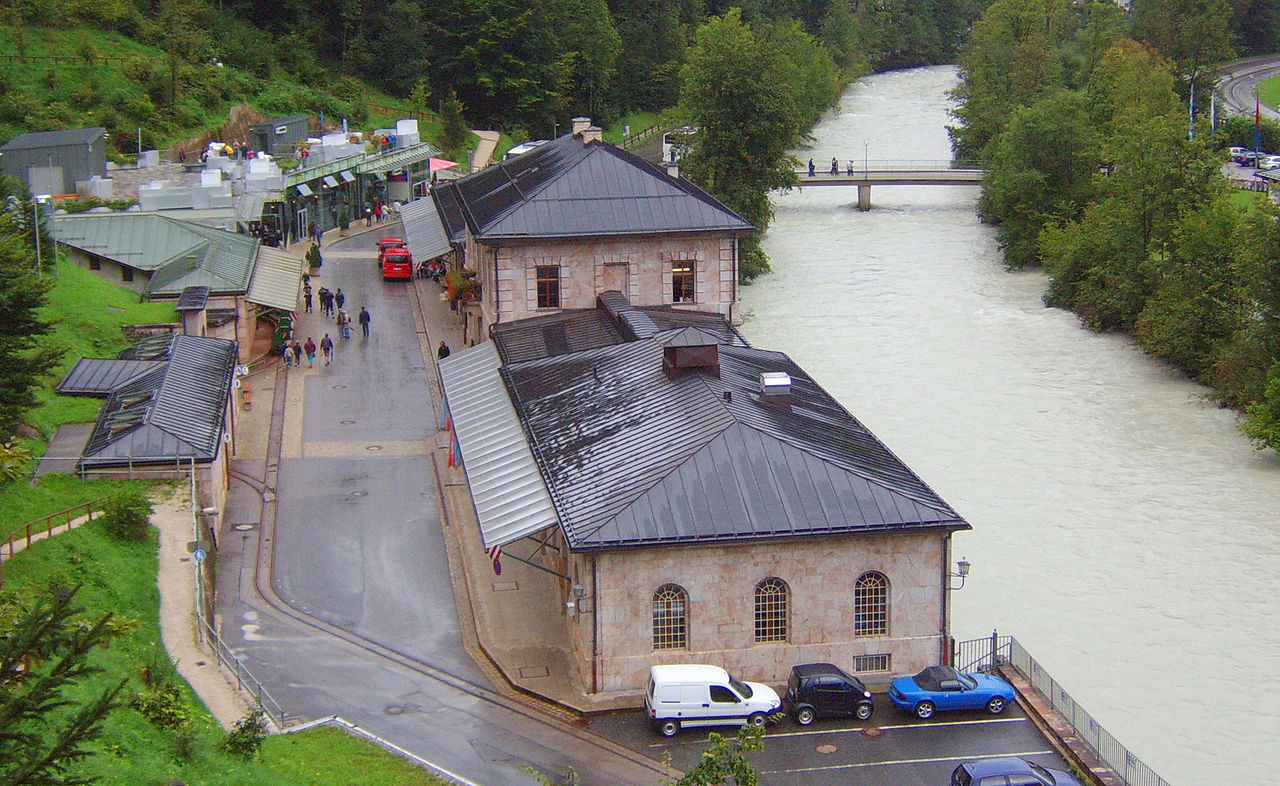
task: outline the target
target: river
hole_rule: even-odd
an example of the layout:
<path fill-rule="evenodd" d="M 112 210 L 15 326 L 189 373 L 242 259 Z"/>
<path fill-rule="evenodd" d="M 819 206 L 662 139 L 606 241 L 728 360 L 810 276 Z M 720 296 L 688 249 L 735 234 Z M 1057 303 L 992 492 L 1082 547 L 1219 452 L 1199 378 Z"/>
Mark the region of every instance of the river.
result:
<path fill-rule="evenodd" d="M 1206 402 L 1206 391 L 1143 353 L 1124 337 L 1086 332 L 1071 313 L 1043 307 L 1044 275 L 1004 270 L 992 230 L 977 220 L 975 186 L 875 187 L 871 212 L 857 212 L 855 188 L 810 188 L 779 195 L 765 245 L 775 271 L 743 290 L 744 333 L 754 344 L 788 353 L 974 525 L 955 537 L 955 554 L 972 562 L 972 574 L 954 598 L 953 633 L 960 639 L 1013 634 L 1100 723 L 1174 786 L 1268 781 L 1280 763 L 1280 515 L 1280 459 L 1255 450 L 1235 429 L 1233 413 Z M 815 142 L 795 155 L 829 166 L 830 159 L 947 159 L 947 91 L 957 83 L 954 68 L 938 67 L 876 75 L 854 85 L 815 130 Z"/>

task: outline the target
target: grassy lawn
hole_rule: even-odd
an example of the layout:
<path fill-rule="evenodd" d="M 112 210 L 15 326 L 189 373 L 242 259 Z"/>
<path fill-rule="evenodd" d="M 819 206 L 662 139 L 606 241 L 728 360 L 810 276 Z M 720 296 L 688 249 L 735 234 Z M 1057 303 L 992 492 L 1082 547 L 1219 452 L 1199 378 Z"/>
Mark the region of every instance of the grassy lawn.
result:
<path fill-rule="evenodd" d="M 109 714 L 101 738 L 92 743 L 94 754 L 73 767 L 74 774 L 100 777 L 103 784 L 158 784 L 174 778 L 189 784 L 280 784 L 438 784 L 442 781 L 373 745 L 336 730 L 323 728 L 268 739 L 258 760 L 249 762 L 221 751 L 222 730 L 184 682 L 180 686 L 194 721 L 196 740 L 184 756 L 175 733 L 155 726 L 130 705 Z M 115 539 L 92 523 L 39 543 L 4 564 L 5 592 L 46 587 L 55 582 L 83 585 L 75 599 L 92 620 L 109 611 L 127 629 L 106 648 L 95 649 L 89 659 L 103 670 L 76 686 L 75 699 L 95 695 L 122 679 L 128 679 L 125 702 L 142 689 L 141 670 L 155 661 L 160 648 L 155 534 L 145 542 L 127 543 Z"/>
<path fill-rule="evenodd" d="M 1258 96 L 1262 104 L 1274 109 L 1280 108 L 1280 76 L 1276 76 L 1259 83 L 1258 88 Z"/>

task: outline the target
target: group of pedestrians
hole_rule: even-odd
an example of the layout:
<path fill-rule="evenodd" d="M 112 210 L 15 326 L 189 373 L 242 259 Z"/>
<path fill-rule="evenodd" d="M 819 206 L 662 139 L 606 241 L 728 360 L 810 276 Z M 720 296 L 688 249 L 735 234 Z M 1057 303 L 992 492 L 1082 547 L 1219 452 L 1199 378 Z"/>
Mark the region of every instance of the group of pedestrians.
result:
<path fill-rule="evenodd" d="M 322 312 L 327 317 L 334 317 L 337 311 L 342 309 L 345 303 L 345 295 L 339 287 L 335 292 L 322 286 L 318 293 Z M 311 311 L 311 303 L 308 291 L 309 283 L 304 286 L 304 295 L 307 313 Z"/>
<path fill-rule="evenodd" d="M 830 164 L 829 174 L 834 176 L 839 174 L 839 166 L 837 158 L 833 157 Z M 814 160 L 811 157 L 808 162 L 808 177 L 816 177 L 816 168 Z M 846 174 L 850 176 L 854 175 L 854 161 L 850 159 L 847 163 Z"/>

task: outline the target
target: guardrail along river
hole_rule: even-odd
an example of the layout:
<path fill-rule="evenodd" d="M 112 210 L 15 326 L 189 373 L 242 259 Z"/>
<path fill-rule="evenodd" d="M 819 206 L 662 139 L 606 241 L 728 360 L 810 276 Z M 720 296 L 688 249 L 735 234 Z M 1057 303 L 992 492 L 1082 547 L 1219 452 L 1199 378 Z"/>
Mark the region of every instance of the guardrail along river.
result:
<path fill-rule="evenodd" d="M 1234 414 L 1205 400 L 1206 391 L 1143 353 L 1124 337 L 1087 332 L 1070 313 L 1042 306 L 1043 274 L 1005 271 L 991 228 L 978 223 L 975 187 L 878 186 L 872 211 L 860 214 L 853 189 L 805 189 L 775 196 L 777 215 L 765 241 L 775 271 L 743 290 L 746 335 L 757 346 L 786 351 L 973 524 L 975 530 L 955 536 L 955 554 L 974 563 L 966 587 L 954 594 L 954 633 L 959 639 L 989 635 L 993 627 L 1016 636 L 1072 695 L 1135 754 L 1175 785 L 1250 783 L 1280 765 L 1280 603 L 1280 459 L 1254 450 L 1234 428 Z M 802 161 L 885 159 L 939 159 L 948 156 L 946 91 L 956 84 L 954 68 L 938 67 L 876 75 L 856 84 L 818 127 L 813 147 L 795 152 Z"/>

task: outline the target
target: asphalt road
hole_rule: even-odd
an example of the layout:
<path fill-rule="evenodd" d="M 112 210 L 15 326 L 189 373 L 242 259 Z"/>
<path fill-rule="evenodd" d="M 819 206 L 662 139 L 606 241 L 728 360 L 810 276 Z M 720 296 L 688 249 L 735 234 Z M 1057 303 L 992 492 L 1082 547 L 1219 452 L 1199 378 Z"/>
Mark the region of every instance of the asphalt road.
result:
<path fill-rule="evenodd" d="M 373 258 L 377 232 L 331 244 L 314 287 L 342 288 L 353 317 L 363 305 L 372 313 L 371 337 L 363 338 L 357 324 L 350 340 L 337 339 L 336 326 L 317 312 L 299 317 L 301 341 L 330 333 L 338 347 L 332 366 L 288 371 L 287 402 L 291 427 L 285 428 L 279 465 L 238 465 L 235 471 L 275 480 L 275 504 L 263 506 L 260 494 L 242 483 L 233 483 L 226 521 L 258 523 L 223 538 L 220 548 L 218 611 L 228 644 L 295 721 L 338 715 L 470 782 L 485 784 L 534 783 L 526 767 L 557 782 L 571 769 L 581 774 L 580 783 L 658 783 L 661 769 L 590 734 L 566 720 L 544 715 L 529 701 L 502 696 L 467 654 L 459 627 L 431 462 L 436 424 L 418 332 L 412 283 L 382 281 Z"/>
<path fill-rule="evenodd" d="M 1225 75 L 1219 84 L 1217 91 L 1226 105 L 1226 111 L 1240 115 L 1252 115 L 1256 107 L 1254 90 L 1259 83 L 1280 74 L 1280 56 L 1268 56 L 1237 61 L 1220 66 Z M 1280 117 L 1280 113 L 1264 105 L 1260 107 L 1262 115 L 1275 119 Z"/>
<path fill-rule="evenodd" d="M 875 696 L 876 713 L 868 723 L 837 719 L 821 720 L 806 728 L 785 720 L 767 729 L 763 752 L 751 756 L 765 783 L 772 786 L 841 784 L 851 786 L 947 786 L 953 768 L 964 760 L 1016 754 L 1050 767 L 1069 769 L 1016 703 L 998 717 L 982 712 L 964 712 L 939 715 L 935 721 L 921 721 L 896 709 L 882 693 Z M 737 732 L 734 728 L 684 730 L 671 741 L 661 737 L 650 726 L 641 711 L 593 717 L 590 729 L 657 759 L 669 754 L 673 765 L 684 770 L 694 765 L 705 747 L 708 731 L 715 731 L 727 737 Z"/>

